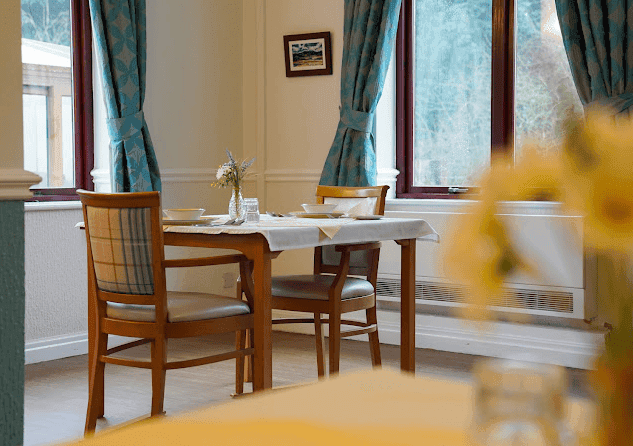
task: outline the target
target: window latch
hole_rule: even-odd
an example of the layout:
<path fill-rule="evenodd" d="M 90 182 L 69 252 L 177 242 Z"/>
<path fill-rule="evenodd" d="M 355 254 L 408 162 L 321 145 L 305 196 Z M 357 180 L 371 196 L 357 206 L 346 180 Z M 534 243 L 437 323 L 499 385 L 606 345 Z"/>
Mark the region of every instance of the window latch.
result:
<path fill-rule="evenodd" d="M 449 187 L 448 189 L 448 193 L 451 194 L 456 194 L 467 193 L 469 189 L 465 188 L 453 187 Z"/>

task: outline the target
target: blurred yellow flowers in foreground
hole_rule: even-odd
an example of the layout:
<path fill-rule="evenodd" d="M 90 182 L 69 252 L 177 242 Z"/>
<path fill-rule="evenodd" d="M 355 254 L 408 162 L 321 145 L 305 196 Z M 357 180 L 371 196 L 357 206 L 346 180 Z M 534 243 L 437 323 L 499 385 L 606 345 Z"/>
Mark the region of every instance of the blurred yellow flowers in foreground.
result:
<path fill-rule="evenodd" d="M 480 181 L 481 195 L 467 213 L 461 215 L 443 244 L 446 273 L 450 279 L 466 286 L 466 293 L 470 306 L 464 309 L 465 316 L 472 319 L 491 319 L 490 305 L 514 299 L 513 294 L 505 292 L 503 286 L 504 282 L 516 274 L 536 274 L 538 269 L 523 257 L 513 238 L 516 232 L 509 226 L 503 210 L 504 203 L 510 201 L 524 201 L 536 198 L 560 201 L 564 195 L 564 190 L 561 186 L 562 163 L 558 157 L 539 155 L 538 145 L 525 149 L 522 161 L 513 168 L 511 159 L 497 159 Z M 510 302 L 509 306 L 520 307 L 520 303 Z"/>
<path fill-rule="evenodd" d="M 444 238 L 443 248 L 444 270 L 450 279 L 466 286 L 467 301 L 473 305 L 465 310 L 468 318 L 487 319 L 491 316 L 489 306 L 504 299 L 512 299 L 512 294 L 504 291 L 503 284 L 515 274 L 535 274 L 541 272 L 523 256 L 515 240 L 518 230 L 509 226 L 508 219 L 503 217 L 506 202 L 517 201 L 544 200 L 561 202 L 561 210 L 570 215 L 584 216 L 583 233 L 576 234 L 588 250 L 609 255 L 626 251 L 633 246 L 633 141 L 633 122 L 627 119 L 616 120 L 606 110 L 590 110 L 584 119 L 573 118 L 568 121 L 567 134 L 561 146 L 554 150 L 544 150 L 541 142 L 523 146 L 521 158 L 516 163 L 510 158 L 496 159 L 477 185 L 481 192 L 466 214 L 461 215 L 451 234 Z"/>
<path fill-rule="evenodd" d="M 491 320 L 491 306 L 511 294 L 504 290 L 503 284 L 516 274 L 544 273 L 523 256 L 516 240 L 521 228 L 513 228 L 504 214 L 504 202 L 538 199 L 561 202 L 561 208 L 566 214 L 583 216 L 584 227 L 576 240 L 583 243 L 585 251 L 595 254 L 598 260 L 598 289 L 597 294 L 598 320 L 607 321 L 610 330 L 605 339 L 605 351 L 597 362 L 593 382 L 599 409 L 596 436 L 600 445 L 629 445 L 633 436 L 633 293 L 630 277 L 633 242 L 633 122 L 628 118 L 615 118 L 609 110 L 594 109 L 586 111 L 584 119 L 569 119 L 564 141 L 558 150 L 542 150 L 537 143 L 523 149 L 524 156 L 515 165 L 511 159 L 497 159 L 479 183 L 481 194 L 455 226 L 452 234 L 447 234 L 443 243 L 446 274 L 455 282 L 465 285 L 466 302 L 473 304 L 466 310 L 466 317 Z M 556 156 L 540 154 L 558 152 Z"/>
<path fill-rule="evenodd" d="M 569 132 L 562 148 L 564 166 L 563 177 L 566 182 L 568 194 L 565 204 L 570 211 L 579 213 L 585 217 L 585 228 L 586 246 L 601 251 L 626 251 L 633 246 L 633 169 L 633 125 L 631 120 L 627 119 L 616 120 L 600 110 L 588 111 L 585 121 L 575 121 L 569 127 Z"/>

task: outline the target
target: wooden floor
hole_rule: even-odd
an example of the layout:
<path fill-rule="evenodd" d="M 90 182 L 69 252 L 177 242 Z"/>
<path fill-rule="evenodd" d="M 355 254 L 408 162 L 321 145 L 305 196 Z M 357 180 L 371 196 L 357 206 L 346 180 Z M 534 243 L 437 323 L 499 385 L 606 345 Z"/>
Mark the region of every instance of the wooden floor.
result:
<path fill-rule="evenodd" d="M 83 436 L 87 399 L 87 355 L 25 366 L 25 424 L 24 445 L 40 445 L 74 439 Z M 200 408 L 205 406 L 234 401 L 230 395 L 234 389 L 234 360 L 186 369 L 169 371 L 166 378 L 165 411 L 169 415 Z M 147 416 L 149 412 L 151 399 L 151 380 L 149 371 L 111 365 L 106 365 L 105 419 L 98 420 L 97 430 Z M 273 332 L 273 387 L 313 381 L 317 379 L 313 336 L 279 332 Z M 455 380 L 470 380 L 472 366 L 479 357 L 431 350 L 416 349 L 416 374 L 434 376 Z M 234 340 L 232 336 L 223 336 L 169 341 L 169 359 L 182 359 L 195 356 L 199 352 L 210 352 L 232 347 Z M 365 342 L 343 340 L 341 348 L 341 373 L 370 367 L 369 345 Z M 586 372 L 569 368 L 570 394 L 577 396 L 587 396 Z M 399 347 L 382 344 L 383 367 L 399 368 Z M 130 353 L 137 357 L 148 356 L 148 346 L 140 346 Z"/>

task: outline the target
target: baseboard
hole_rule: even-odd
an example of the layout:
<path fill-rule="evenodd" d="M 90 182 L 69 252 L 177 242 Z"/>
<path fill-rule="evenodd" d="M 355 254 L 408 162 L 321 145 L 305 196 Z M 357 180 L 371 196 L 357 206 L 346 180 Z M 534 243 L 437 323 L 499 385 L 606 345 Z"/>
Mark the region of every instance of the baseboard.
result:
<path fill-rule="evenodd" d="M 416 318 L 415 340 L 417 348 L 425 348 L 435 350 L 512 359 L 521 358 L 582 369 L 592 369 L 594 359 L 603 344 L 603 335 L 572 329 L 545 327 L 505 323 L 493 323 L 485 330 L 481 330 L 458 319 L 454 318 L 418 314 Z M 75 334 L 27 342 L 25 346 L 25 363 L 29 364 L 87 354 L 87 333 Z M 389 311 L 378 311 L 380 341 L 385 344 L 400 345 L 400 326 L 398 313 Z M 311 324 L 275 325 L 276 330 L 308 334 L 314 334 Z M 120 345 L 129 340 L 129 338 L 110 336 L 109 347 Z M 296 313 L 273 310 L 273 317 L 287 317 Z M 353 314 L 345 316 L 354 319 L 361 319 L 363 314 Z M 351 339 L 366 341 L 366 336 L 359 336 Z"/>
<path fill-rule="evenodd" d="M 573 329 L 546 327 L 505 323 L 492 323 L 484 330 L 455 318 L 417 314 L 416 318 L 415 341 L 416 347 L 449 352 L 512 359 L 521 359 L 582 369 L 592 369 L 595 357 L 602 347 L 604 340 L 602 335 Z M 389 311 L 378 311 L 378 318 L 380 342 L 384 344 L 400 345 L 400 322 L 398 313 Z M 307 334 L 315 334 L 311 324 L 295 324 L 293 325 L 277 325 L 274 329 Z M 297 317 L 297 313 L 274 310 L 273 317 Z M 364 314 L 345 315 L 351 319 L 363 320 Z M 355 339 L 366 341 L 366 336 L 359 336 Z"/>
<path fill-rule="evenodd" d="M 58 359 L 75 356 L 83 355 L 88 353 L 88 344 L 87 333 L 78 333 L 69 335 L 47 338 L 26 342 L 25 347 L 25 364 L 31 364 Z M 130 341 L 130 338 L 115 336 L 109 336 L 108 346 L 112 347 L 123 344 Z"/>

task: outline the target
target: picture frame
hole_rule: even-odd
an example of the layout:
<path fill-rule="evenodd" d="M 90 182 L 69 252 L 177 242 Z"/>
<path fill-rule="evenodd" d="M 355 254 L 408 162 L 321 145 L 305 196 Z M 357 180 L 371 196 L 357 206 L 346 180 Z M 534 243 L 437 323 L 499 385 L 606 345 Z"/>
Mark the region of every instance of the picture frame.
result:
<path fill-rule="evenodd" d="M 319 32 L 317 33 L 311 33 L 288 35 L 283 36 L 284 44 L 284 48 L 286 72 L 286 77 L 310 76 L 319 75 L 332 75 L 332 66 L 331 43 L 330 32 Z"/>

